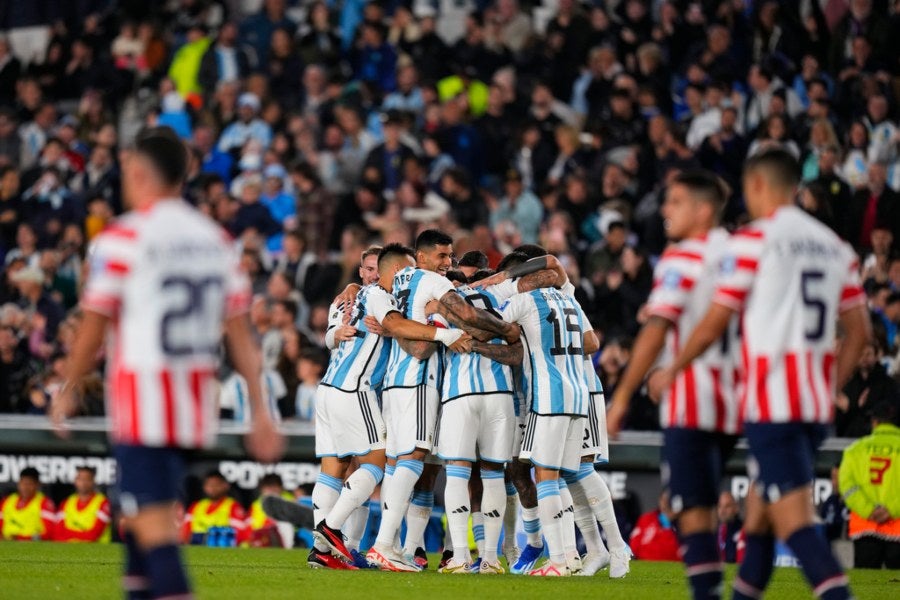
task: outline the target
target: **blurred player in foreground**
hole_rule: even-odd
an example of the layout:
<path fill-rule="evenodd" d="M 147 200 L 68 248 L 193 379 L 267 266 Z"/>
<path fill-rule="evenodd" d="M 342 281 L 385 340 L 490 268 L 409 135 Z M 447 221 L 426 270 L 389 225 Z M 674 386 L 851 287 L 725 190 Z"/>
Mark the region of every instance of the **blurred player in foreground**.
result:
<path fill-rule="evenodd" d="M 123 156 L 123 194 L 131 210 L 98 236 L 91 250 L 89 276 L 82 299 L 84 317 L 67 365 L 67 380 L 52 403 L 52 417 L 59 431 L 64 434 L 63 421 L 78 408 L 75 392 L 83 376 L 92 370 L 103 342 L 107 340 L 108 413 L 111 417 L 111 439 L 118 464 L 121 505 L 127 518 L 125 590 L 130 598 L 192 598 L 189 583 L 177 549 L 178 531 L 173 507 L 183 484 L 186 450 L 212 446 L 217 430 L 214 377 L 223 327 L 235 367 L 249 384 L 252 425 L 246 441 L 251 455 L 266 463 L 280 458 L 284 443 L 266 409 L 260 387 L 261 356 L 248 327 L 250 288 L 227 233 L 180 198 L 187 167 L 186 148 L 170 128 L 160 127 L 139 132 L 132 149 Z"/>

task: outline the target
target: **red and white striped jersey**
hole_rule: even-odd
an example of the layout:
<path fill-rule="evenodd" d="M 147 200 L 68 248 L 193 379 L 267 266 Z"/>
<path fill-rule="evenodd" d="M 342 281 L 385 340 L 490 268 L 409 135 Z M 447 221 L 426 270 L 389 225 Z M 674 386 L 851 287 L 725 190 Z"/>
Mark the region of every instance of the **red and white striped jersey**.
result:
<path fill-rule="evenodd" d="M 90 249 L 89 264 L 90 271 L 81 307 L 108 316 L 113 322 L 107 337 L 107 404 L 113 442 L 125 444 L 193 448 L 209 446 L 214 442 L 217 429 L 215 375 L 224 320 L 248 310 L 250 299 L 250 284 L 239 268 L 239 258 L 228 235 L 211 220 L 179 199 L 162 200 L 147 210 L 128 213 L 97 236 Z"/>
<path fill-rule="evenodd" d="M 667 248 L 655 269 L 653 290 L 648 301 L 649 314 L 667 319 L 673 323 L 666 338 L 668 352 L 675 356 L 707 312 L 715 291 L 716 274 L 727 247 L 728 235 L 723 229 L 714 229 L 704 237 L 684 240 Z M 739 361 L 736 316 L 720 342 L 715 343 L 677 375 L 671 387 L 664 395 L 660 408 L 660 421 L 663 428 L 674 427 L 733 433 L 738 433 L 740 426 L 736 389 L 737 372 Z"/>
<path fill-rule="evenodd" d="M 743 384 L 740 415 L 745 423 L 802 422 L 829 423 L 833 415 L 835 352 L 838 314 L 864 303 L 865 297 L 860 285 L 857 258 L 853 250 L 824 225 L 794 206 L 784 206 L 767 218 L 757 220 L 731 237 L 727 254 L 722 263 L 714 302 L 742 312 L 742 340 Z"/>

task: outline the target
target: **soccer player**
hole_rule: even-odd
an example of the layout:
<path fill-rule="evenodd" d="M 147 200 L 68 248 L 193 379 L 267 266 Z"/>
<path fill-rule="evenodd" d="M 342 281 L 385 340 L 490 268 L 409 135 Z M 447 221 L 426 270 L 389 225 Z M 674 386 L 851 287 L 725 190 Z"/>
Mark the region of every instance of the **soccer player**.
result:
<path fill-rule="evenodd" d="M 251 291 L 229 237 L 220 227 L 180 198 L 187 167 L 186 148 L 170 128 L 161 127 L 143 130 L 123 158 L 123 194 L 131 210 L 95 238 L 90 257 L 90 272 L 82 300 L 83 320 L 67 365 L 67 379 L 52 405 L 52 418 L 64 434 L 63 420 L 76 410 L 75 387 L 93 367 L 104 338 L 108 339 L 108 413 L 111 417 L 111 436 L 118 467 L 122 508 L 127 517 L 125 590 L 133 597 L 189 596 L 191 590 L 177 550 L 178 533 L 174 505 L 179 496 L 185 472 L 185 450 L 212 446 L 216 433 L 214 374 L 217 366 L 222 323 L 234 365 L 248 383 L 252 423 L 246 442 L 250 454 L 266 463 L 280 457 L 284 442 L 267 412 L 260 387 L 261 357 L 250 331 L 247 315 Z"/>
<path fill-rule="evenodd" d="M 716 508 L 723 467 L 735 444 L 739 426 L 735 383 L 737 340 L 737 316 L 731 319 L 719 343 L 712 345 L 690 365 L 662 395 L 660 418 L 664 433 L 662 472 L 684 551 L 683 556 L 694 599 L 709 598 L 718 593 L 722 580 L 722 566 L 718 553 Z M 614 394 L 608 420 L 610 435 L 617 435 L 628 411 L 631 398 L 667 343 L 670 355 L 674 356 L 710 306 L 715 290 L 716 275 L 727 248 L 728 234 L 717 225 L 727 200 L 728 190 L 718 177 L 705 171 L 680 173 L 670 184 L 662 210 L 667 235 L 674 243 L 666 249 L 656 267 L 654 287 L 647 304 L 649 319 L 635 342 L 631 361 Z"/>
<path fill-rule="evenodd" d="M 511 365 L 521 365 L 523 355 L 521 342 L 509 345 L 497 338 L 488 342 L 473 341 L 471 353 L 450 355 L 447 359 L 441 395 L 441 416 L 435 445 L 437 457 L 447 461 L 446 472 L 445 504 L 449 531 L 453 542 L 453 558 L 439 570 L 443 573 L 470 573 L 472 567 L 468 544 L 468 527 L 470 512 L 469 482 L 474 464 L 479 463 L 483 490 L 479 499 L 484 523 L 484 549 L 478 571 L 482 574 L 501 574 L 505 572 L 498 559 L 497 553 L 506 505 L 506 491 L 504 483 L 504 466 L 509 461 L 515 422 Z M 466 284 L 455 289 L 466 302 L 500 317 L 496 311 L 498 303 L 489 290 L 475 290 Z"/>
<path fill-rule="evenodd" d="M 824 538 L 815 531 L 812 492 L 815 453 L 833 416 L 833 397 L 849 378 L 871 332 L 854 252 L 828 229 L 792 203 L 801 174 L 794 157 L 781 150 L 771 150 L 747 159 L 744 166 L 743 189 L 747 208 L 754 221 L 730 237 L 711 306 L 673 362 L 660 376 L 656 386 L 665 388 L 711 345 L 720 341 L 735 313 L 741 313 L 744 380 L 740 409 L 750 450 L 748 470 L 753 481 L 747 500 L 747 550 L 734 584 L 734 599 L 759 598 L 773 573 L 774 538 L 784 541 L 798 559 L 815 595 L 826 600 L 838 600 L 851 597 L 847 580 Z M 834 352 L 838 321 L 844 334 L 839 350 Z"/>
<path fill-rule="evenodd" d="M 438 388 L 440 384 L 440 355 L 435 354 L 436 347 L 430 342 L 408 344 L 401 339 L 393 343 L 384 381 L 383 412 L 387 430 L 387 457 L 397 460 L 394 475 L 387 474 L 382 489 L 382 519 L 376 542 L 366 555 L 369 560 L 387 570 L 416 571 L 420 569 L 393 551 L 393 541 L 410 504 L 410 497 L 425 468 L 424 461 L 432 449 L 439 405 Z M 452 238 L 437 230 L 425 230 L 416 238 L 416 267 L 407 267 L 395 273 L 392 289 L 399 311 L 405 318 L 426 323 L 426 304 L 437 299 L 448 310 L 480 330 L 474 337 L 488 340 L 506 327 L 503 322 L 465 302 L 445 275 L 451 266 Z M 433 503 L 433 483 L 436 472 L 431 470 L 421 481 L 414 502 L 418 507 L 416 518 L 407 518 L 407 540 L 416 540 L 422 535 Z"/>
<path fill-rule="evenodd" d="M 96 468 L 86 466 L 77 468 L 74 483 L 76 492 L 63 501 L 59 508 L 56 531 L 54 537 L 55 541 L 89 542 L 109 543 L 111 539 L 111 510 L 109 501 L 104 494 L 97 491 L 95 482 Z"/>
<path fill-rule="evenodd" d="M 371 331 L 365 318 L 371 315 L 387 335 L 410 340 L 437 341 L 454 349 L 466 349 L 469 338 L 461 331 L 436 328 L 401 316 L 394 297 L 387 291 L 397 272 L 414 266 L 414 251 L 399 244 L 391 244 L 381 250 L 377 258 L 380 280 L 362 288 L 356 297 L 349 326 L 357 330 L 353 338 L 340 344 L 333 354 L 327 371 L 317 391 L 316 452 L 321 459 L 321 471 L 312 495 L 317 524 L 314 534 L 316 545 L 309 557 L 309 565 L 346 569 L 344 562 L 331 560 L 329 552 L 348 561 L 359 562 L 344 542 L 341 528 L 352 512 L 367 501 L 384 476 L 386 433 L 375 390 L 381 387 L 392 344 L 380 335 Z M 344 481 L 352 456 L 358 459 L 361 467 Z"/>
<path fill-rule="evenodd" d="M 329 320 L 325 338 L 326 347 L 333 351 L 342 342 L 351 340 L 356 335 L 357 331 L 355 327 L 348 324 L 355 297 L 361 287 L 375 283 L 379 280 L 378 261 L 378 256 L 382 248 L 374 244 L 362 252 L 359 270 L 359 276 L 363 285 L 351 284 L 347 287 L 355 291 L 352 296 L 342 294 L 336 298 L 329 308 Z"/>

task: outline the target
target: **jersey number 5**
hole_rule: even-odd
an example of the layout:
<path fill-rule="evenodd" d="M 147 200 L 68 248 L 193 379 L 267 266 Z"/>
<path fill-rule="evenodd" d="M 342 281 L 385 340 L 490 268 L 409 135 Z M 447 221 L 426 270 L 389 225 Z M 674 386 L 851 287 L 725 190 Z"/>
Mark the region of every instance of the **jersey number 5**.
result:
<path fill-rule="evenodd" d="M 215 354 L 218 350 L 218 343 L 220 338 L 224 284 L 222 277 L 209 277 L 196 279 L 180 276 L 171 276 L 162 281 L 162 295 L 167 307 L 160 323 L 160 339 L 162 350 L 166 355 L 175 357 L 203 353 Z"/>
<path fill-rule="evenodd" d="M 582 333 L 577 311 L 573 308 L 563 308 L 561 316 L 555 309 L 551 309 L 546 319 L 551 324 L 553 329 L 554 345 L 550 350 L 550 354 L 554 356 L 563 355 L 583 355 L 583 350 Z M 570 343 L 567 346 L 563 346 L 563 330 L 573 333 Z"/>
<path fill-rule="evenodd" d="M 809 341 L 817 341 L 821 339 L 824 333 L 827 308 L 825 301 L 821 297 L 817 295 L 815 290 L 816 284 L 825 278 L 825 274 L 817 270 L 808 270 L 801 273 L 801 290 L 803 302 L 807 309 L 807 321 L 808 325 L 804 332 L 805 338 Z M 810 327 L 809 323 L 809 316 L 811 316 L 813 321 Z"/>

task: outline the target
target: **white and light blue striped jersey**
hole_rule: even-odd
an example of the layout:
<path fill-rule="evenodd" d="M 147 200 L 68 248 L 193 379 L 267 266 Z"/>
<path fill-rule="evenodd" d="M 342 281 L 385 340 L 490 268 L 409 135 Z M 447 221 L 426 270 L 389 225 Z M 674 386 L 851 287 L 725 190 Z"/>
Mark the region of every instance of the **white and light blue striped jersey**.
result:
<path fill-rule="evenodd" d="M 352 339 L 342 342 L 332 351 L 328 367 L 321 384 L 348 392 L 366 391 L 376 389 L 382 384 L 392 345 L 390 341 L 369 331 L 363 319 L 368 315 L 373 315 L 380 323 L 389 312 L 397 310 L 394 297 L 376 283 L 361 288 L 356 298 L 349 325 L 357 328 L 356 336 Z"/>
<path fill-rule="evenodd" d="M 600 379 L 593 364 L 592 356 L 586 354 L 584 363 L 585 371 L 585 380 L 588 390 L 591 395 L 603 393 L 603 387 Z M 583 324 L 583 333 L 594 330 L 582 308 L 572 294 L 566 294 L 571 297 L 578 308 Z M 567 289 L 564 286 L 563 291 Z"/>
<path fill-rule="evenodd" d="M 521 326 L 525 354 L 524 369 L 531 412 L 541 415 L 560 415 L 587 416 L 589 396 L 585 383 L 583 348 L 583 334 L 584 326 L 578 306 L 572 298 L 553 288 L 543 288 L 514 296 L 502 307 L 502 317 L 508 322 L 517 323 Z"/>
<path fill-rule="evenodd" d="M 395 274 L 393 282 L 393 294 L 397 301 L 397 308 L 404 318 L 427 324 L 426 305 L 430 300 L 438 300 L 446 294 L 454 289 L 453 284 L 446 278 L 437 273 L 408 266 Z M 441 363 L 441 354 L 437 351 L 427 360 L 421 361 L 410 355 L 396 343 L 392 345 L 384 382 L 383 389 L 411 387 L 426 385 L 440 389 Z"/>
<path fill-rule="evenodd" d="M 513 381 L 510 367 L 474 352 L 466 353 L 447 352 L 445 356 L 445 367 L 441 398 L 443 403 L 463 396 L 489 394 L 513 394 Z M 498 303 L 488 290 L 479 290 L 463 285 L 455 289 L 473 307 L 487 311 L 500 319 L 502 318 L 497 311 Z M 506 344 L 503 340 L 496 338 L 489 343 L 496 344 Z M 451 324 L 449 328 L 457 328 Z"/>
<path fill-rule="evenodd" d="M 248 387 L 245 378 L 236 372 L 234 372 L 223 381 L 220 388 L 219 405 L 220 410 L 231 411 L 233 420 L 240 423 L 251 423 L 251 408 Z M 278 372 L 270 369 L 264 369 L 260 378 L 260 382 L 265 401 L 271 416 L 276 422 L 280 422 L 281 415 L 277 402 L 287 394 L 287 389 L 282 377 Z"/>

